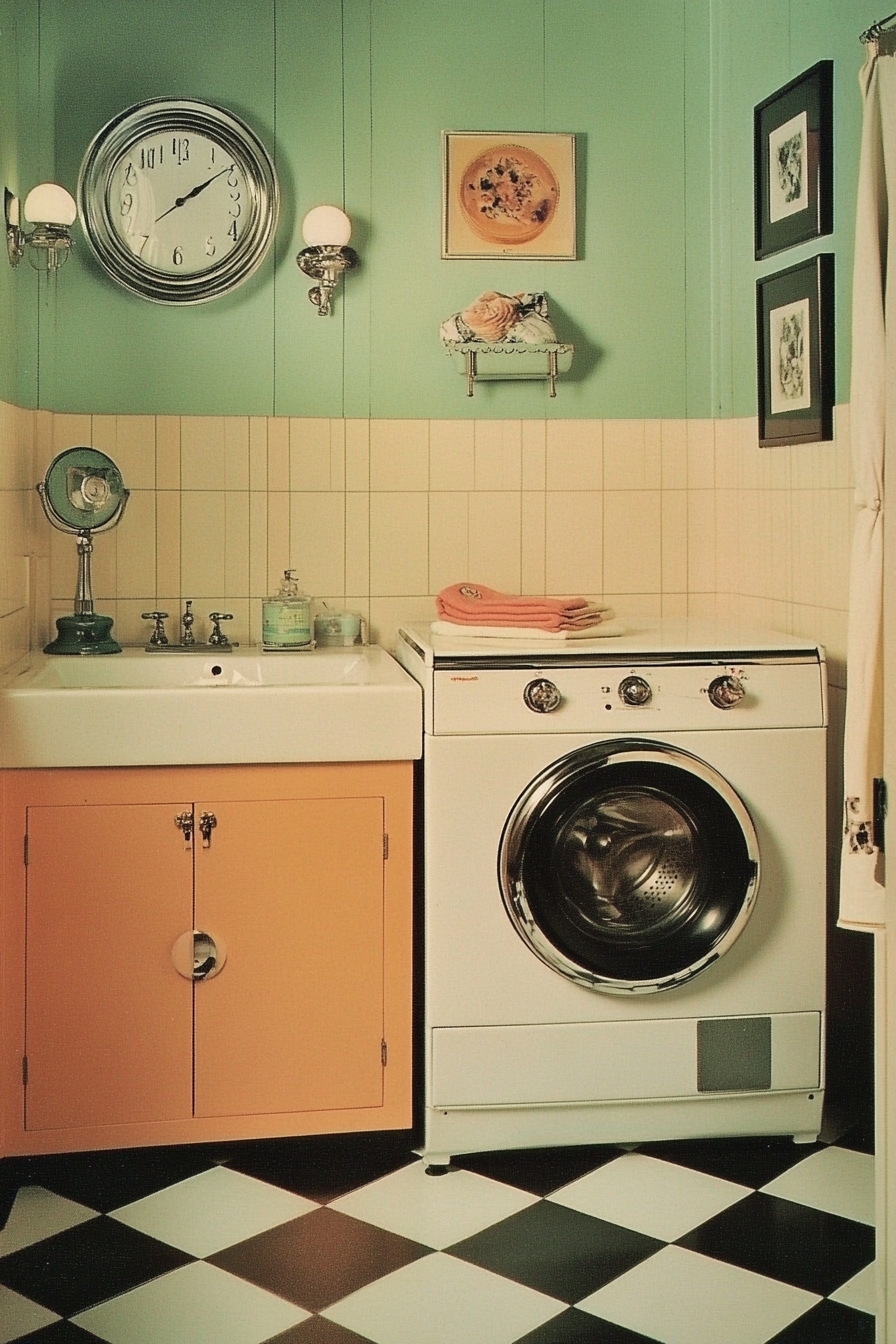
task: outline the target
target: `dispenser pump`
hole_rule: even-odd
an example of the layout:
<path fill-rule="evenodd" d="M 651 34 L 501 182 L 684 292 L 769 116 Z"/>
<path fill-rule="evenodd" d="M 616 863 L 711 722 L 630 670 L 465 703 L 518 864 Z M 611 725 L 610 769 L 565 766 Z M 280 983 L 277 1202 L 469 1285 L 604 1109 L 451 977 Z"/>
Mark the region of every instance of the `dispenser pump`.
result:
<path fill-rule="evenodd" d="M 293 569 L 286 569 L 277 594 L 263 602 L 263 648 L 273 650 L 304 649 L 313 648 L 311 621 L 311 600 L 300 589 Z"/>

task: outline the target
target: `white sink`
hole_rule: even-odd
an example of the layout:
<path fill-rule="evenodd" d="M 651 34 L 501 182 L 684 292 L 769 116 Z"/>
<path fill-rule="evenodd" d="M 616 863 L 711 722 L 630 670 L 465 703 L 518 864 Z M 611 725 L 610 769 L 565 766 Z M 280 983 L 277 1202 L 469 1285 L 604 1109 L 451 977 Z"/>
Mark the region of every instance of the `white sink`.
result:
<path fill-rule="evenodd" d="M 250 649 L 235 653 L 152 653 L 131 649 L 108 656 L 33 656 L 28 667 L 0 683 L 0 768 L 23 768 L 414 759 L 421 755 L 421 690 L 384 649 L 374 645 L 293 653 L 266 653 Z"/>

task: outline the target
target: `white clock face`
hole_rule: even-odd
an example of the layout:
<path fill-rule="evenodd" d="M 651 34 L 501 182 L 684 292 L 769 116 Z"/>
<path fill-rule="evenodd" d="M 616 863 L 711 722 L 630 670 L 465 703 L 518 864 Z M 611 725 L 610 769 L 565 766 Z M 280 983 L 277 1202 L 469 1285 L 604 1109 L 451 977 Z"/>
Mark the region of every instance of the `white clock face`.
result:
<path fill-rule="evenodd" d="M 212 105 L 192 100 L 156 99 L 126 110 L 100 131 L 85 154 L 78 185 L 79 209 L 85 235 L 98 261 L 115 281 L 144 298 L 163 303 L 200 303 L 220 296 L 240 284 L 259 266 L 273 239 L 279 210 L 279 193 L 273 164 L 263 145 L 249 128 L 234 115 Z"/>
<path fill-rule="evenodd" d="M 204 135 L 176 132 L 152 135 L 135 143 L 112 171 L 107 191 L 108 212 L 117 232 L 130 251 L 146 265 L 167 274 L 197 274 L 213 268 L 236 247 L 251 216 L 252 198 L 244 167 L 218 143 Z"/>

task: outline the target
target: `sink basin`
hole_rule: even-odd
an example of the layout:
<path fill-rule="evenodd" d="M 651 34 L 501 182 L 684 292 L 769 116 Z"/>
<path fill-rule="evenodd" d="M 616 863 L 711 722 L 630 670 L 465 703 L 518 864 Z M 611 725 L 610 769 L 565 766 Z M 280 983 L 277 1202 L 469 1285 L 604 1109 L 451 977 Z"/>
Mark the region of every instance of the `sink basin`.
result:
<path fill-rule="evenodd" d="M 272 654 L 251 649 L 217 655 L 207 649 L 187 654 L 151 653 L 134 649 L 103 657 L 33 655 L 28 667 L 0 683 L 0 768 L 382 760 L 416 759 L 421 755 L 421 688 L 383 648 L 372 646 Z"/>

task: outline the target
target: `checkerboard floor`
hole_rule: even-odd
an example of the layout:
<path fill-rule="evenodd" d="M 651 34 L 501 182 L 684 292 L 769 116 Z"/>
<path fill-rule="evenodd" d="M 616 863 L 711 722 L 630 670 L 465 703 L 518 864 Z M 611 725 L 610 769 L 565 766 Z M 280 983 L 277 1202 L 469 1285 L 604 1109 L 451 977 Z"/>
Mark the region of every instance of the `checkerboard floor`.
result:
<path fill-rule="evenodd" d="M 427 1176 L 406 1135 L 372 1135 L 73 1155 L 5 1162 L 2 1177 L 17 1193 L 0 1240 L 0 1344 L 22 1339 L 32 1344 L 263 1344 L 649 1344 L 873 1344 L 873 1156 L 858 1131 L 832 1146 L 800 1147 L 785 1139 L 712 1140 L 474 1155 L 455 1160 L 446 1176 Z"/>

